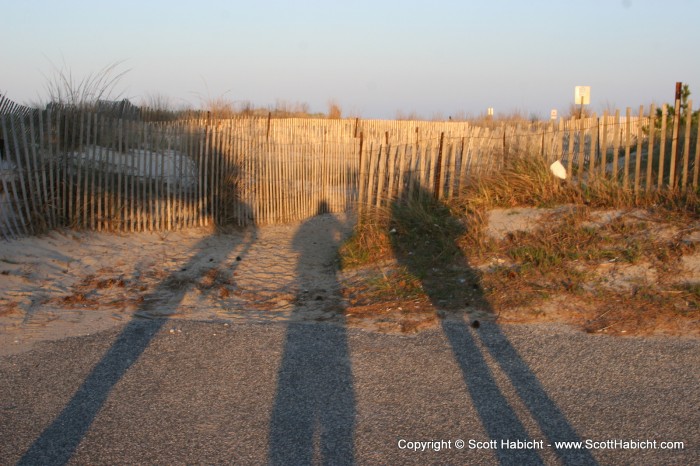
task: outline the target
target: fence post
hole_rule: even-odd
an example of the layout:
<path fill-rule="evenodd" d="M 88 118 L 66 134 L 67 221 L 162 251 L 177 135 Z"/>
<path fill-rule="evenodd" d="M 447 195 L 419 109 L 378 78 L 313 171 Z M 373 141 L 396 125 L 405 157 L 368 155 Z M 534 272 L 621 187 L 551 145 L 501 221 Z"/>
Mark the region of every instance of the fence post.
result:
<path fill-rule="evenodd" d="M 271 120 L 271 112 L 268 112 L 267 122 L 266 133 L 266 140 L 269 141 L 270 130 Z"/>
<path fill-rule="evenodd" d="M 658 164 L 658 187 L 660 190 L 663 186 L 664 172 L 665 156 L 666 150 L 667 124 L 667 115 L 668 109 L 667 104 L 663 104 L 661 111 L 661 120 L 660 143 L 660 150 Z"/>
<path fill-rule="evenodd" d="M 503 155 L 504 163 L 506 159 L 507 161 L 507 152 L 506 135 L 507 129 L 505 123 L 503 125 Z"/>
<path fill-rule="evenodd" d="M 640 187 L 641 165 L 642 146 L 643 134 L 642 129 L 642 125 L 644 113 L 644 107 L 640 105 L 639 110 L 639 116 L 637 122 L 636 128 L 637 130 L 636 134 L 637 140 L 636 157 L 635 164 L 635 173 L 634 192 L 638 194 Z"/>
<path fill-rule="evenodd" d="M 210 121 L 212 116 L 208 115 L 204 128 L 203 135 L 203 148 L 204 176 L 205 184 L 203 192 L 204 192 L 204 205 L 205 210 L 204 225 L 208 227 L 210 219 L 214 226 L 218 226 L 217 221 L 216 214 L 213 208 L 214 176 L 211 164 L 213 157 L 211 157 L 211 152 L 212 146 Z"/>
<path fill-rule="evenodd" d="M 669 189 L 674 190 L 677 184 L 676 181 L 677 174 L 676 173 L 679 159 L 678 146 L 680 130 L 681 98 L 682 82 L 676 82 L 674 112 L 674 118 L 672 134 L 672 145 L 670 157 Z"/>
<path fill-rule="evenodd" d="M 444 136 L 444 132 L 441 132 L 436 167 L 435 166 L 434 187 L 434 196 L 437 201 L 440 197 L 441 175 L 442 157 L 443 152 Z"/>

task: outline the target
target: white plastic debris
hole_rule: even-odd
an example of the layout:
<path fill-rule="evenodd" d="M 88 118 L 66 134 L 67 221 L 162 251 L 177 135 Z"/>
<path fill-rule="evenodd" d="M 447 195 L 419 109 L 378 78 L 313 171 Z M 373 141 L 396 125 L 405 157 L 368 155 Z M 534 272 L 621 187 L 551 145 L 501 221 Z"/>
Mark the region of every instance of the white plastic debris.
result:
<path fill-rule="evenodd" d="M 557 161 L 556 161 L 550 165 L 550 171 L 558 178 L 562 179 L 566 179 L 567 178 L 567 174 L 566 169 L 561 163 L 558 159 Z"/>

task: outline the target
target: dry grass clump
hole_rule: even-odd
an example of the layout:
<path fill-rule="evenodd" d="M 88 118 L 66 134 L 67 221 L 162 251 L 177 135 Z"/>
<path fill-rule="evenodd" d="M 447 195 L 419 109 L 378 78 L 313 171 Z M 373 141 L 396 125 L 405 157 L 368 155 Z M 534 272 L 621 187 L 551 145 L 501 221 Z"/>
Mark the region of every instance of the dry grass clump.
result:
<path fill-rule="evenodd" d="M 473 209 L 483 208 L 524 206 L 545 207 L 560 203 L 582 203 L 581 193 L 570 183 L 563 183 L 552 175 L 546 162 L 540 157 L 530 157 L 522 155 L 516 155 L 506 160 L 504 167 L 491 174 L 475 178 L 467 187 L 460 200 Z"/>
<path fill-rule="evenodd" d="M 519 206 L 546 207 L 565 204 L 575 204 L 598 208 L 655 207 L 661 206 L 670 211 L 683 211 L 696 212 L 700 203 L 698 192 L 690 191 L 683 193 L 666 190 L 649 192 L 643 191 L 636 193 L 630 189 L 624 189 L 617 180 L 601 177 L 585 177 L 566 180 L 561 180 L 551 175 L 548 161 L 539 156 L 520 153 L 508 158 L 501 169 L 486 175 L 481 175 L 473 180 L 453 203 L 461 206 L 464 211 L 501 207 L 515 207 Z"/>
<path fill-rule="evenodd" d="M 638 286 L 631 291 L 612 291 L 594 298 L 595 310 L 589 314 L 593 316 L 583 321 L 583 329 L 588 333 L 608 332 L 612 333 L 645 334 L 662 333 L 699 335 L 698 322 L 700 318 L 700 283 L 676 283 L 665 287 L 653 286 Z"/>
<path fill-rule="evenodd" d="M 50 299 L 46 302 L 68 308 L 107 308 L 139 310 L 149 309 L 170 299 L 173 294 L 184 293 L 193 290 L 197 293 L 216 296 L 220 299 L 227 299 L 238 292 L 232 274 L 215 267 L 200 270 L 188 271 L 184 269 L 174 273 L 159 269 L 150 269 L 131 277 L 120 274 L 116 275 L 110 269 L 103 269 L 94 274 L 88 274 L 72 286 L 68 294 Z"/>
<path fill-rule="evenodd" d="M 210 115 L 213 119 L 227 119 L 232 118 L 239 114 L 234 102 L 222 96 L 217 96 L 219 97 L 210 98 L 205 101 L 203 107 Z"/>
<path fill-rule="evenodd" d="M 196 286 L 200 292 L 206 292 L 212 290 L 217 291 L 218 299 L 227 299 L 234 293 L 235 284 L 230 274 L 225 272 L 218 268 L 211 268 L 204 271 Z"/>
<path fill-rule="evenodd" d="M 358 226 L 354 229 L 352 234 L 341 246 L 339 250 L 340 265 L 342 269 L 361 266 L 372 263 L 376 263 L 393 257 L 391 251 L 391 243 L 388 236 L 389 232 L 388 226 L 390 217 L 389 211 L 385 209 L 378 209 L 371 215 L 363 215 L 358 221 Z"/>
<path fill-rule="evenodd" d="M 421 280 L 414 276 L 406 267 L 391 263 L 386 263 L 381 266 L 359 276 L 355 276 L 351 279 L 346 280 L 346 286 L 343 292 L 344 297 L 351 306 L 369 306 L 380 303 L 410 301 L 424 301 L 425 295 Z"/>
<path fill-rule="evenodd" d="M 428 309 L 437 310 L 460 310 L 466 307 L 484 304 L 478 273 L 469 265 L 467 256 L 460 245 L 460 239 L 470 234 L 463 218 L 459 218 L 451 208 L 423 193 L 416 198 L 394 203 L 390 208 L 382 210 L 378 215 L 362 218 L 354 235 L 341 247 L 341 266 L 346 267 L 366 267 L 364 273 L 346 286 L 346 294 L 351 306 L 349 313 L 356 313 L 352 306 L 371 306 L 372 302 L 382 308 L 382 303 L 391 303 L 393 309 L 401 309 L 412 314 L 423 313 Z"/>
<path fill-rule="evenodd" d="M 166 95 L 159 93 L 150 93 L 141 99 L 140 105 L 141 109 L 141 118 L 145 121 L 172 121 L 184 116 L 187 112 L 182 105 L 176 105 L 171 98 Z"/>
<path fill-rule="evenodd" d="M 342 109 L 339 104 L 335 101 L 334 100 L 330 100 L 328 104 L 329 109 L 328 112 L 328 118 L 331 119 L 341 119 L 342 117 Z"/>
<path fill-rule="evenodd" d="M 64 296 L 51 299 L 47 302 L 58 304 L 64 307 L 96 308 L 107 305 L 120 307 L 133 303 L 133 297 L 138 295 L 142 290 L 142 285 L 135 280 L 127 278 L 121 275 L 104 277 L 111 271 L 104 269 L 95 274 L 89 274 L 84 277 L 77 283 L 71 287 L 71 293 Z M 112 300 L 106 300 L 104 296 L 109 296 Z"/>
<path fill-rule="evenodd" d="M 121 93 L 114 93 L 124 75 L 130 70 L 118 70 L 124 62 L 118 61 L 107 65 L 97 71 L 79 78 L 75 76 L 70 67 L 64 62 L 61 67 L 51 63 L 53 69 L 51 76 L 46 76 L 45 90 L 49 102 L 81 110 L 94 109 L 99 100 L 118 99 Z"/>
<path fill-rule="evenodd" d="M 10 302 L 0 302 L 0 317 L 6 317 L 14 315 L 21 315 L 22 312 L 17 302 L 8 301 Z"/>

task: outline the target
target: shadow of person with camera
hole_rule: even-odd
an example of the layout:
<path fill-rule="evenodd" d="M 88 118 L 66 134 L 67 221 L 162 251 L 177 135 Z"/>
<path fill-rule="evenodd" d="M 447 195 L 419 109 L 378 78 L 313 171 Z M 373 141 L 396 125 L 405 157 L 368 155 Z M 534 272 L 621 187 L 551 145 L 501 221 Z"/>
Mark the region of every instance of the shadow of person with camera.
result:
<path fill-rule="evenodd" d="M 334 264 L 319 262 L 320 258 L 333 257 L 347 229 L 334 215 L 324 215 L 329 209 L 323 200 L 317 207 L 317 216 L 306 221 L 300 226 L 293 239 L 294 249 L 299 253 L 296 278 L 298 292 L 292 318 L 287 328 L 283 355 L 278 375 L 276 394 L 270 423 L 269 462 L 275 465 L 308 464 L 316 463 L 340 465 L 354 463 L 354 434 L 356 410 L 352 371 L 344 317 L 338 310 L 339 285 L 335 279 Z M 310 307 L 316 312 L 323 311 L 318 320 L 333 320 L 336 325 L 304 321 L 304 314 Z M 319 282 L 319 276 L 328 277 L 325 282 Z M 319 268 L 324 269 L 326 273 L 318 274 Z"/>
<path fill-rule="evenodd" d="M 531 438 L 512 403 L 500 389 L 493 375 L 493 364 L 485 358 L 484 350 L 510 380 L 518 396 L 551 445 L 556 441 L 576 441 L 580 438 L 565 416 L 549 396 L 537 377 L 496 322 L 469 320 L 465 312 L 466 307 L 479 309 L 487 315 L 494 315 L 482 286 L 479 271 L 469 264 L 469 259 L 458 243 L 466 228 L 462 219 L 455 216 L 447 205 L 436 199 L 433 193 L 422 187 L 420 181 L 409 176 L 407 183 L 415 187 L 412 196 L 394 201 L 391 206 L 391 241 L 393 252 L 399 263 L 421 280 L 422 286 L 436 312 L 442 317 L 441 326 L 461 370 L 463 379 L 469 395 L 490 440 L 525 440 Z M 494 451 L 501 464 L 542 464 L 543 460 L 534 449 L 498 449 Z M 567 464 L 596 464 L 588 450 L 569 450 L 557 449 L 556 454 Z"/>

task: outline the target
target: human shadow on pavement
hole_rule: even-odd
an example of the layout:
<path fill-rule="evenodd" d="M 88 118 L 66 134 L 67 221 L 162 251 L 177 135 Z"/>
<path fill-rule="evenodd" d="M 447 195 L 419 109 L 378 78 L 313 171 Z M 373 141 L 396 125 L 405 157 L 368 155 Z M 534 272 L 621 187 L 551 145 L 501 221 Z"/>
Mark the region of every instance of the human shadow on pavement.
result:
<path fill-rule="evenodd" d="M 443 318 L 441 324 L 444 333 L 448 340 L 473 404 L 489 439 L 496 441 L 495 454 L 501 464 L 543 464 L 543 460 L 535 449 L 505 449 L 500 447 L 501 440 L 541 440 L 531 438 L 508 399 L 500 389 L 480 346 L 484 347 L 509 379 L 519 397 L 546 438 L 544 447 L 557 441 L 580 441 L 579 436 L 509 340 L 496 323 L 474 321 L 470 325 L 461 314 L 467 305 L 492 313 L 482 288 L 479 272 L 471 267 L 458 242 L 465 230 L 463 223 L 451 214 L 450 209 L 426 190 L 418 187 L 413 198 L 396 200 L 391 207 L 392 248 L 397 260 L 421 281 L 423 289 L 436 310 L 452 312 L 456 318 Z M 589 451 L 556 449 L 555 453 L 566 464 L 597 464 Z M 411 245 L 411 240 L 420 242 Z M 421 186 L 416 179 L 415 186 Z"/>
<path fill-rule="evenodd" d="M 317 283 L 311 271 L 320 267 L 330 268 L 332 265 L 318 263 L 318 248 L 338 249 L 343 225 L 333 216 L 311 218 L 300 226 L 293 240 L 294 249 L 299 253 L 296 278 L 298 287 L 297 306 L 287 329 L 284 350 L 279 370 L 275 399 L 271 416 L 269 438 L 269 463 L 276 465 L 296 465 L 317 463 L 338 465 L 354 463 L 354 430 L 356 409 L 351 364 L 346 332 L 342 319 L 339 325 L 332 325 L 297 321 L 302 306 L 309 302 L 324 303 L 330 300 L 328 312 L 336 314 L 334 320 L 344 318 L 334 308 L 332 293 L 337 293 L 338 285 L 334 278 L 325 283 Z M 318 215 L 327 212 L 327 205 L 322 201 L 318 207 Z M 308 240 L 312 232 L 319 244 Z M 326 276 L 334 277 L 330 269 Z M 324 233 L 320 239 L 318 229 Z"/>
<path fill-rule="evenodd" d="M 62 411 L 42 432 L 19 461 L 17 465 L 55 465 L 66 464 L 71 458 L 113 390 L 131 367 L 135 364 L 164 325 L 168 322 L 168 318 L 158 317 L 167 314 L 161 312 L 164 307 L 177 307 L 194 284 L 182 277 L 181 273 L 196 267 L 204 272 L 215 268 L 232 277 L 240 259 L 244 259 L 252 244 L 252 235 L 230 235 L 231 242 L 226 253 L 214 258 L 207 247 L 208 236 L 199 241 L 193 249 L 194 253 L 186 263 L 173 270 L 151 292 L 144 296 L 142 303 L 108 350 L 94 367 Z M 165 304 L 156 303 L 165 295 L 171 296 Z M 136 318 L 151 315 L 153 318 Z"/>

